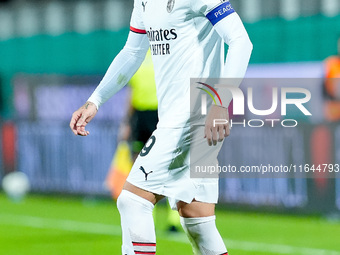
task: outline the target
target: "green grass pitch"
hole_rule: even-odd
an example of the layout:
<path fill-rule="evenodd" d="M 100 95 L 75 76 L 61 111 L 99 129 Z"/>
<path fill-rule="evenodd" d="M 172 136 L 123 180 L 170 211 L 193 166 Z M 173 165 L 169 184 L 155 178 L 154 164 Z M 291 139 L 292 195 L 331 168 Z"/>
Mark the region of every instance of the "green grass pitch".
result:
<path fill-rule="evenodd" d="M 121 238 L 119 215 L 115 203 L 108 200 L 93 200 L 56 196 L 47 196 L 31 195 L 19 203 L 14 203 L 8 200 L 5 195 L 0 193 L 0 255 L 67 255 L 120 254 Z M 217 210 L 217 225 L 226 243 L 230 255 L 269 255 L 276 254 L 309 255 L 313 254 L 324 255 L 340 255 L 340 223 L 327 221 L 317 217 L 303 217 L 241 212 L 234 212 Z M 159 205 L 155 212 L 157 239 L 157 254 L 164 255 L 171 254 L 182 255 L 191 254 L 191 248 L 186 237 L 182 232 L 178 234 L 170 234 L 165 231 L 166 227 L 165 219 L 167 211 L 165 206 Z"/>

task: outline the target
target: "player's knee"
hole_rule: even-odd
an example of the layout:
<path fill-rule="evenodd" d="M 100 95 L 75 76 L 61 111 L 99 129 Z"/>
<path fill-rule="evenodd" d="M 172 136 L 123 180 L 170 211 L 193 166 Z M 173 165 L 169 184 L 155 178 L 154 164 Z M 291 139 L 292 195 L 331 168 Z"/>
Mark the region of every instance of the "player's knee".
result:
<path fill-rule="evenodd" d="M 185 231 L 190 238 L 191 243 L 193 248 L 194 254 L 200 254 L 204 255 L 213 254 L 227 254 L 227 250 L 224 244 L 223 240 L 216 227 L 215 220 L 215 216 L 208 216 L 210 217 L 186 218 L 181 217 L 181 223 Z"/>
<path fill-rule="evenodd" d="M 136 211 L 143 212 L 152 213 L 154 206 L 151 202 L 133 193 L 123 189 L 117 200 L 117 207 L 121 215 L 127 214 L 128 212 L 132 213 Z"/>
<path fill-rule="evenodd" d="M 123 190 L 119 196 L 117 200 L 117 207 L 120 213 L 121 213 L 130 207 L 128 205 L 130 199 L 125 190 Z"/>
<path fill-rule="evenodd" d="M 180 217 L 180 221 L 183 228 L 187 234 L 193 238 L 195 242 L 200 240 L 203 235 L 205 239 L 210 239 L 209 235 L 211 234 L 215 235 L 219 235 L 215 222 L 216 217 L 215 216 L 202 217 L 192 218 L 188 218 Z"/>
<path fill-rule="evenodd" d="M 190 218 L 180 217 L 180 220 L 183 227 L 184 228 L 188 230 L 200 231 L 200 228 L 204 228 L 206 225 L 215 226 L 215 221 L 216 217 L 214 216 L 210 216 L 206 217 L 202 217 Z"/>

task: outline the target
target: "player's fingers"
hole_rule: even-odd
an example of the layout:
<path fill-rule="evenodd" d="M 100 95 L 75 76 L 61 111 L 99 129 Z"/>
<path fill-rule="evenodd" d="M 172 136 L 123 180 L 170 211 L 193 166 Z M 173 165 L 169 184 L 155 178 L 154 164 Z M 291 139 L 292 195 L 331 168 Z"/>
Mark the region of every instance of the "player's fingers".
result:
<path fill-rule="evenodd" d="M 212 130 L 212 144 L 215 146 L 216 145 L 218 140 L 218 136 L 217 127 L 213 127 Z"/>
<path fill-rule="evenodd" d="M 76 112 L 72 115 L 71 119 L 70 124 L 69 124 L 72 131 L 76 136 L 77 134 L 77 129 L 76 124 L 79 119 L 80 115 Z"/>
<path fill-rule="evenodd" d="M 212 135 L 210 126 L 207 126 L 206 124 L 205 129 L 205 137 L 207 140 L 209 146 L 213 145 L 212 144 Z"/>
<path fill-rule="evenodd" d="M 224 140 L 225 134 L 225 129 L 224 124 L 223 126 L 219 126 L 218 129 L 218 142 L 222 142 Z"/>
<path fill-rule="evenodd" d="M 76 124 L 77 127 L 81 127 L 83 126 L 85 127 L 87 123 L 86 124 L 86 120 L 87 116 L 86 113 L 82 113 Z"/>
<path fill-rule="evenodd" d="M 88 130 L 87 132 L 85 128 L 88 123 L 87 119 L 83 120 L 85 119 L 80 118 L 81 121 L 79 122 L 78 120 L 77 127 L 77 131 L 79 135 L 85 136 L 89 134 Z"/>
<path fill-rule="evenodd" d="M 77 133 L 77 135 L 85 136 L 89 134 L 89 133 L 85 128 L 86 125 L 80 125 L 82 126 L 78 126 L 76 127 Z M 82 123 L 84 123 L 88 124 L 87 123 L 86 121 L 84 122 Z"/>
<path fill-rule="evenodd" d="M 85 127 L 78 127 L 77 130 L 77 134 L 81 136 L 86 136 L 90 134 L 89 131 L 85 130 Z"/>
<path fill-rule="evenodd" d="M 72 117 L 70 124 L 71 131 L 76 135 L 77 135 L 77 132 L 75 124 L 76 123 L 76 119 L 73 119 Z"/>

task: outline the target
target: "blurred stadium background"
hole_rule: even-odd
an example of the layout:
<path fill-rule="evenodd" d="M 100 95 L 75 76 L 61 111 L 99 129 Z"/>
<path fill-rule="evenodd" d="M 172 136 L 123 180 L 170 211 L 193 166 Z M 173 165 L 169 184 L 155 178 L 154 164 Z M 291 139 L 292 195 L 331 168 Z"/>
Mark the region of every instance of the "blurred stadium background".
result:
<path fill-rule="evenodd" d="M 126 112 L 127 102 L 127 90 L 123 89 L 102 107 L 95 120 L 89 127 L 91 135 L 86 138 L 72 136 L 68 126 L 71 113 L 83 104 L 96 86 L 114 57 L 124 45 L 129 29 L 129 19 L 133 4 L 133 0 L 79 0 L 65 1 L 1 0 L 0 8 L 0 178 L 13 171 L 19 171 L 27 174 L 31 185 L 31 193 L 23 203 L 14 204 L 0 194 L 0 254 L 79 254 L 120 253 L 119 216 L 103 184 L 117 145 L 118 128 Z M 299 115 L 293 116 L 302 123 L 295 129 L 284 130 L 280 127 L 270 129 L 264 128 L 254 130 L 235 128 L 227 143 L 236 150 L 228 150 L 228 145 L 224 147 L 219 161 L 236 165 L 268 162 L 285 164 L 324 163 L 331 164 L 340 163 L 340 122 L 327 120 L 323 111 L 324 59 L 337 53 L 337 40 L 340 35 L 340 0 L 230 0 L 244 22 L 254 46 L 253 53 L 247 77 L 311 79 L 310 88 L 314 102 L 309 106 L 313 111 L 313 117 L 306 119 Z M 340 234 L 340 180 L 316 173 L 312 178 L 276 178 L 220 179 L 220 205 L 218 211 L 221 231 L 230 245 L 231 254 L 340 254 L 339 238 Z M 181 236 L 168 236 L 161 231 L 159 254 L 190 254 L 190 247 Z M 161 206 L 156 221 L 158 231 L 164 229 L 162 218 L 166 213 Z M 264 96 L 268 93 L 268 87 L 260 86 L 256 93 L 269 105 Z"/>

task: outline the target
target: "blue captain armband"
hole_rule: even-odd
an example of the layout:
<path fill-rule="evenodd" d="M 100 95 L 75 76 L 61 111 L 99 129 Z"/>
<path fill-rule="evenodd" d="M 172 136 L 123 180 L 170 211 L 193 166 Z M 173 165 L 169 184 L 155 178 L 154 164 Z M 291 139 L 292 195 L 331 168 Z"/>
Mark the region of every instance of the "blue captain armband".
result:
<path fill-rule="evenodd" d="M 228 1 L 227 1 L 218 6 L 209 12 L 206 16 L 210 21 L 212 24 L 213 25 L 214 25 L 224 18 L 235 12 L 235 11 L 231 5 L 232 4 Z"/>

